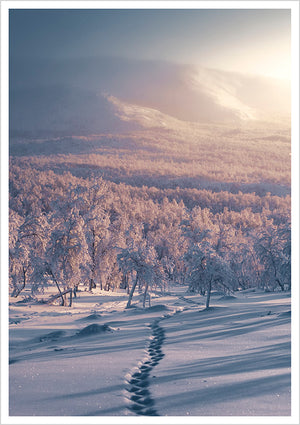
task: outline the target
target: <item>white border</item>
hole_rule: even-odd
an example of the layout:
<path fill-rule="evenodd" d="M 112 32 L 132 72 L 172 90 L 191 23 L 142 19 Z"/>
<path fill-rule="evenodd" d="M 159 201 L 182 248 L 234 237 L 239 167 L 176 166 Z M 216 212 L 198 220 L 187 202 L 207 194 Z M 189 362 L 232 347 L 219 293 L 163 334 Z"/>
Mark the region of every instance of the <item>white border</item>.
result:
<path fill-rule="evenodd" d="M 291 21 L 291 57 L 292 61 L 291 66 L 291 88 L 292 113 L 291 118 L 292 122 L 291 131 L 291 153 L 292 157 L 291 166 L 291 175 L 292 179 L 291 190 L 292 218 L 292 291 L 292 366 L 292 416 L 298 417 L 299 424 L 299 260 L 300 256 L 299 247 L 299 159 L 299 3 L 297 2 L 292 12 Z"/>
<path fill-rule="evenodd" d="M 8 410 L 8 332 L 8 242 L 8 160 L 9 156 L 8 151 L 8 101 L 9 97 L 8 78 L 8 11 L 3 8 L 3 4 L 1 4 L 1 205 L 1 295 L 1 424 L 3 416 Z"/>
<path fill-rule="evenodd" d="M 1 424 L 142 424 L 183 424 L 273 424 L 299 424 L 299 335 L 298 331 L 299 318 L 299 137 L 299 0 L 289 1 L 143 1 L 137 0 L 131 1 L 7 1 L 2 0 L 1 5 L 1 324 L 1 392 L 2 396 L 1 405 Z M 292 415 L 288 417 L 253 416 L 213 417 L 146 417 L 115 417 L 103 416 L 91 418 L 77 416 L 67 417 L 54 416 L 38 417 L 10 417 L 8 413 L 8 286 L 8 157 L 8 16 L 9 9 L 25 9 L 118 9 L 232 9 L 290 9 L 292 17 L 292 278 L 293 286 L 292 309 L 292 327 L 293 331 L 292 352 Z"/>
<path fill-rule="evenodd" d="M 288 1 L 274 1 L 270 0 L 262 1 L 248 1 L 234 0 L 230 1 L 222 0 L 213 0 L 209 1 L 201 0 L 162 0 L 118 0 L 106 0 L 100 1 L 96 0 L 78 1 L 59 1 L 45 1 L 35 0 L 29 1 L 15 0 L 2 0 L 3 9 L 13 8 L 11 9 L 46 9 L 50 8 L 57 9 L 128 9 L 201 9 L 291 9 L 295 9 L 296 4 L 298 4 L 298 0 Z"/>

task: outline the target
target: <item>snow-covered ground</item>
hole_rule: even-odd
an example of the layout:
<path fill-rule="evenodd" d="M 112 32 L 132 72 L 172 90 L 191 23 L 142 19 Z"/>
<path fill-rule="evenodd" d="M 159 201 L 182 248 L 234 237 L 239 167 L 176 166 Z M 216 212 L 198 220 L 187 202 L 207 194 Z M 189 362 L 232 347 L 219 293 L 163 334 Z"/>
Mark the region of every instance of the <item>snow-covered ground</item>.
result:
<path fill-rule="evenodd" d="M 134 416 L 138 415 L 163 416 L 291 416 L 290 348 L 291 338 L 290 328 L 291 316 L 290 293 L 273 293 L 242 291 L 231 297 L 215 293 L 212 297 L 210 309 L 205 310 L 203 296 L 187 294 L 184 287 L 174 287 L 166 294 L 152 293 L 151 306 L 143 310 L 139 294 L 135 295 L 132 308 L 126 310 L 127 293 L 95 290 L 93 294 L 82 290 L 71 308 L 33 303 L 21 303 L 12 298 L 10 305 L 10 333 L 9 408 L 10 416 Z"/>

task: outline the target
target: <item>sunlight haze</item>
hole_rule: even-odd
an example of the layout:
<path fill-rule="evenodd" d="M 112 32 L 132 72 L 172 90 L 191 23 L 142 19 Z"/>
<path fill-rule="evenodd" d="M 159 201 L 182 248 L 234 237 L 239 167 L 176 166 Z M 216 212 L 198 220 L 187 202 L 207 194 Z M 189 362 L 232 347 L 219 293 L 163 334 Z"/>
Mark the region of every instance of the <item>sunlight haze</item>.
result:
<path fill-rule="evenodd" d="M 180 10 L 137 10 L 56 10 L 11 10 L 10 16 L 11 57 L 36 58 L 49 57 L 55 59 L 109 55 L 135 59 L 163 60 L 185 64 L 191 64 L 231 71 L 288 79 L 290 78 L 290 10 L 254 10 L 229 9 L 213 10 L 208 9 Z"/>

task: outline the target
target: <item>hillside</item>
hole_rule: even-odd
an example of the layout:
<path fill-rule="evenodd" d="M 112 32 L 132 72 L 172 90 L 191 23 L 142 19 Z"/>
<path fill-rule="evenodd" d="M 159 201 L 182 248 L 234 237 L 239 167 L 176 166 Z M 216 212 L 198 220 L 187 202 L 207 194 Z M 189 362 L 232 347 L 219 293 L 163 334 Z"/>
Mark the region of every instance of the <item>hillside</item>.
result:
<path fill-rule="evenodd" d="M 103 58 L 89 58 L 57 62 L 45 61 L 38 61 L 22 64 L 11 60 L 10 69 L 10 132 L 12 136 L 48 137 L 75 134 L 82 135 L 105 132 L 113 133 L 137 128 L 129 124 L 128 115 L 125 123 L 118 115 L 116 105 L 126 103 L 138 113 L 145 108 L 181 121 L 204 123 L 233 123 L 238 124 L 244 121 L 257 121 L 288 122 L 290 115 L 290 86 L 283 81 L 268 79 L 185 65 L 179 65 L 166 62 L 133 60 L 107 57 Z"/>

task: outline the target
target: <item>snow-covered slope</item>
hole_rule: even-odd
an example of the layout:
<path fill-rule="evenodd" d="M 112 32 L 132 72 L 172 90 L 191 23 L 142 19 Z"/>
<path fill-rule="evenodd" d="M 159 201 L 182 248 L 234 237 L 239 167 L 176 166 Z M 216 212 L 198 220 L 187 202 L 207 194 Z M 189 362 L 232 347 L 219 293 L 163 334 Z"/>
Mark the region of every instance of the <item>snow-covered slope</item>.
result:
<path fill-rule="evenodd" d="M 196 92 L 204 93 L 218 105 L 226 110 L 231 112 L 237 119 L 244 120 L 269 120 L 289 117 L 290 113 L 290 84 L 286 81 L 269 78 L 226 72 L 214 69 L 196 68 L 188 77 L 189 85 L 193 87 Z"/>
<path fill-rule="evenodd" d="M 79 60 L 54 62 L 46 61 L 19 63 L 12 61 L 10 68 L 10 129 L 12 135 L 69 134 L 90 134 L 94 132 L 107 132 L 122 131 L 130 126 L 128 114 L 126 123 L 116 117 L 115 110 L 108 101 L 110 97 L 135 106 L 135 112 L 138 116 L 143 110 L 138 111 L 137 107 L 150 108 L 176 119 L 191 122 L 238 122 L 242 120 L 266 120 L 287 118 L 290 113 L 290 88 L 288 84 L 281 81 L 191 66 L 174 64 L 165 62 L 128 60 L 117 58 L 92 58 Z"/>
<path fill-rule="evenodd" d="M 290 370 L 290 294 L 241 291 L 230 297 L 216 293 L 212 295 L 210 310 L 204 310 L 205 297 L 185 293 L 185 287 L 176 287 L 169 293 L 152 292 L 152 306 L 141 309 L 141 295 L 135 294 L 133 308 L 125 310 L 127 296 L 125 292 L 111 292 L 95 290 L 94 294 L 87 292 L 79 292 L 72 308 L 11 301 L 10 310 L 10 415 L 15 416 L 125 416 L 129 415 L 170 416 L 216 416 L 215 423 L 223 423 L 218 416 L 289 416 L 291 403 Z"/>
<path fill-rule="evenodd" d="M 116 115 L 114 106 L 107 100 L 106 96 L 88 90 L 67 86 L 44 86 L 37 88 L 28 88 L 11 91 L 10 100 L 10 131 L 12 136 L 37 137 L 50 137 L 70 135 L 74 134 L 79 135 L 83 135 L 95 133 L 106 133 L 122 132 L 128 129 L 135 130 L 135 124 L 126 122 L 122 120 Z"/>
<path fill-rule="evenodd" d="M 188 129 L 186 122 L 175 118 L 169 115 L 165 114 L 154 108 L 147 107 L 122 101 L 114 96 L 108 96 L 107 99 L 111 104 L 114 108 L 114 112 L 117 117 L 124 122 L 127 122 L 132 124 L 136 123 L 138 125 L 143 128 L 178 129 Z"/>

